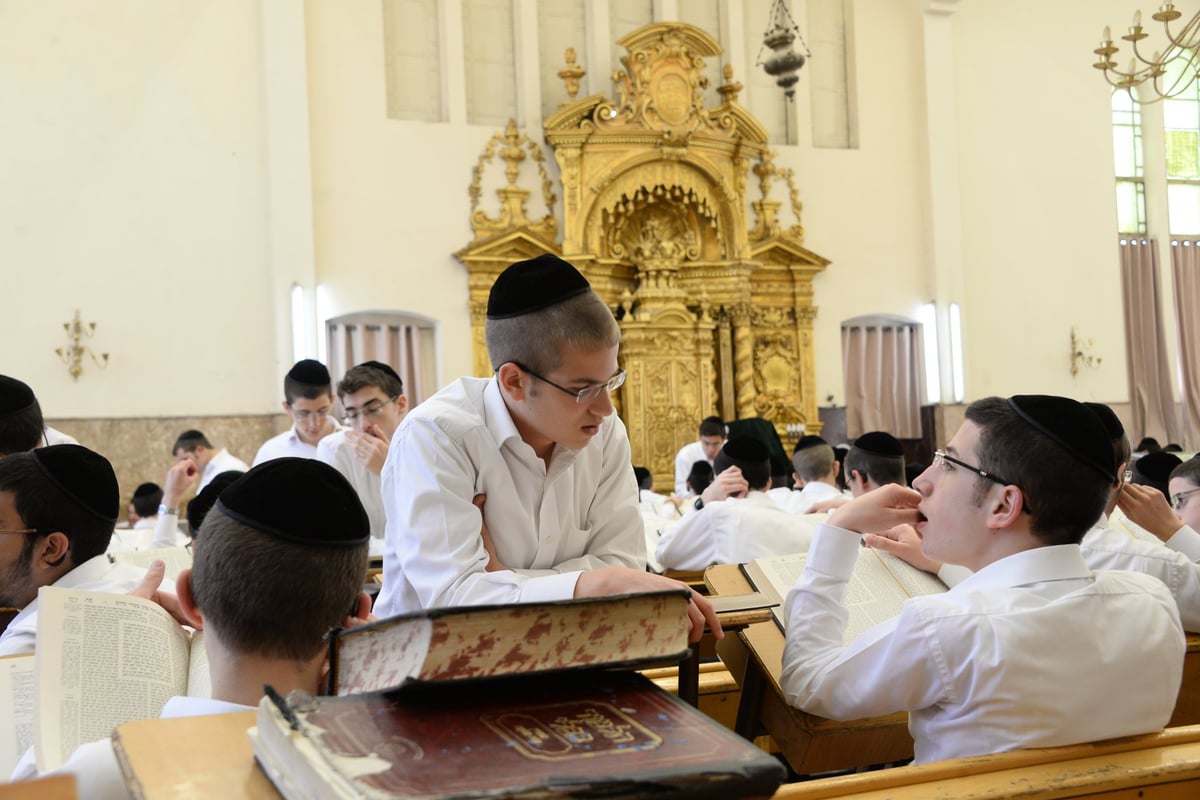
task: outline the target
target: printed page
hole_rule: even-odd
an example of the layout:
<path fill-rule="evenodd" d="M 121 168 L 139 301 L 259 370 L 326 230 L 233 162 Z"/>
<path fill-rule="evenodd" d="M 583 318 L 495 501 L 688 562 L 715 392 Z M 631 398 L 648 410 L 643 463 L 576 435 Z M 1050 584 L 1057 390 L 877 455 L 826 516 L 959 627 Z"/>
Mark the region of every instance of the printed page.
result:
<path fill-rule="evenodd" d="M 909 597 L 940 593 L 948 590 L 946 584 L 936 576 L 914 567 L 910 564 L 897 556 L 870 548 L 869 552 L 873 553 L 885 566 L 902 587 Z"/>
<path fill-rule="evenodd" d="M 206 653 L 205 641 L 202 630 L 192 633 L 187 676 L 188 674 L 186 695 L 190 697 L 212 698 L 212 680 Z"/>
<path fill-rule="evenodd" d="M 189 634 L 155 603 L 133 596 L 47 587 L 40 588 L 38 598 L 38 642 L 36 687 L 37 707 L 34 734 L 39 773 L 62 765 L 78 745 L 110 736 L 114 727 L 126 721 L 157 717 L 170 697 L 187 693 Z"/>
<path fill-rule="evenodd" d="M 35 658 L 33 654 L 0 658 L 0 782 L 6 780 L 23 754 L 33 743 L 34 678 Z"/>
<path fill-rule="evenodd" d="M 795 584 L 803 572 L 807 553 L 760 558 L 743 565 L 743 571 L 755 589 L 763 594 L 772 602 L 778 603 L 771 609 L 776 620 L 782 631 L 783 625 L 783 604 L 788 592 Z"/>

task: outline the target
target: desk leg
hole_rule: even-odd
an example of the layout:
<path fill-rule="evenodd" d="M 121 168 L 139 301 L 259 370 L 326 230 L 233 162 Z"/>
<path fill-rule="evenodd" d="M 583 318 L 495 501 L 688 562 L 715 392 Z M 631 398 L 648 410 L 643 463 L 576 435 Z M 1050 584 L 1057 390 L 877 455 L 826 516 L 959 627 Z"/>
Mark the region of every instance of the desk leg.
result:
<path fill-rule="evenodd" d="M 752 740 L 758 735 L 760 727 L 759 714 L 763 699 L 766 683 L 764 676 L 752 657 L 748 657 L 740 686 L 740 698 L 734 731 L 748 740 Z"/>
<path fill-rule="evenodd" d="M 679 663 L 677 683 L 677 696 L 694 707 L 698 707 L 698 694 L 700 652 L 698 643 L 691 645 L 688 657 Z"/>

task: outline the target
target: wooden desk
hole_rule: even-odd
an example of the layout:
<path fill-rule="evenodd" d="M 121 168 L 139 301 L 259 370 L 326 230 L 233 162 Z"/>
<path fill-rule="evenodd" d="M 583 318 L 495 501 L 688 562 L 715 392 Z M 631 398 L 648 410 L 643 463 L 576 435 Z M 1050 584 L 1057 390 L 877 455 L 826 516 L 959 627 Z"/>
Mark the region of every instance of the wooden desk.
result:
<path fill-rule="evenodd" d="M 913 757 L 913 743 L 907 727 L 907 714 L 900 713 L 882 717 L 836 722 L 808 714 L 786 704 L 779 684 L 784 638 L 773 621 L 752 625 L 718 642 L 717 651 L 743 689 L 735 731 L 751 739 L 763 729 L 772 736 L 783 755 L 798 774 L 810 774 L 906 760 Z M 1200 635 L 1188 634 L 1183 682 L 1170 726 L 1200 723 Z M 712 595 L 741 594 L 753 589 L 737 565 L 717 565 L 704 574 Z"/>

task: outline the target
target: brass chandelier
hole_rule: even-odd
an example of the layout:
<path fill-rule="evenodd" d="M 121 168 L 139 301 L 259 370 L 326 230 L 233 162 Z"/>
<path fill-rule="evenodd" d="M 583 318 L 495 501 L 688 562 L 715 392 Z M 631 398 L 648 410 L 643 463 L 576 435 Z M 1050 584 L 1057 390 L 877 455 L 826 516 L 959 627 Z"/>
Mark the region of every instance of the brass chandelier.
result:
<path fill-rule="evenodd" d="M 1138 45 L 1150 36 L 1143 27 L 1141 10 L 1136 12 L 1127 33 L 1119 37 L 1132 45 L 1132 55 L 1126 69 L 1120 69 L 1116 59 L 1120 48 L 1112 42 L 1111 28 L 1105 26 L 1100 46 L 1093 52 L 1101 58 L 1092 66 L 1103 71 L 1107 81 L 1114 87 L 1129 90 L 1136 86 L 1143 86 L 1142 96 L 1129 92 L 1137 102 L 1152 103 L 1162 99 L 1176 97 L 1187 91 L 1200 77 L 1200 11 L 1173 33 L 1171 24 L 1183 16 L 1171 2 L 1164 2 L 1152 16 L 1153 20 L 1161 24 L 1167 40 L 1166 46 L 1147 58 Z"/>

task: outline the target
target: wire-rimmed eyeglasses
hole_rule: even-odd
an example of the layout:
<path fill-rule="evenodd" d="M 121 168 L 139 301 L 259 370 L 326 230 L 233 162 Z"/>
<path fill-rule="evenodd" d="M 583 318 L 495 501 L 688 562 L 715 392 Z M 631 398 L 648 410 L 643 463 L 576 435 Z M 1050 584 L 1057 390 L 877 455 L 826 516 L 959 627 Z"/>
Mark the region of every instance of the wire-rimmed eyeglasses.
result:
<path fill-rule="evenodd" d="M 533 377 L 575 398 L 577 403 L 585 403 L 595 399 L 603 394 L 613 392 L 625 382 L 626 372 L 623 368 L 605 382 L 586 386 L 580 389 L 569 389 L 559 385 L 531 370 L 519 362 L 510 361 L 516 366 Z"/>

